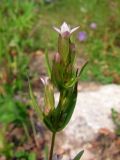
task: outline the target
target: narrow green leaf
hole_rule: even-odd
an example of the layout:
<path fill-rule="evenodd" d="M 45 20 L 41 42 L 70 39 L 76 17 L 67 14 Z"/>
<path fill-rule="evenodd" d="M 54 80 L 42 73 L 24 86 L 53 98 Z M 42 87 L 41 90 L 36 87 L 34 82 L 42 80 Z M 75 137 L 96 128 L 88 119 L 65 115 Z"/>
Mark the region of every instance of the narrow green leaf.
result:
<path fill-rule="evenodd" d="M 76 82 L 79 81 L 80 76 L 85 67 L 88 63 L 89 62 L 85 62 L 85 63 L 82 67 L 78 75 L 77 77 L 77 75 L 73 77 L 66 83 L 64 87 L 67 88 L 69 88 L 75 85 Z"/>
<path fill-rule="evenodd" d="M 48 74 L 49 77 L 51 77 L 51 67 L 49 61 L 48 53 L 49 52 L 45 51 L 45 63 Z"/>
<path fill-rule="evenodd" d="M 81 68 L 81 69 L 79 73 L 79 78 L 81 74 L 88 63 L 88 61 L 86 61 Z"/>
<path fill-rule="evenodd" d="M 78 78 L 76 77 L 72 78 L 71 78 L 69 82 L 66 83 L 64 87 L 67 88 L 73 87 L 78 80 Z"/>
<path fill-rule="evenodd" d="M 29 92 L 32 102 L 32 104 L 39 118 L 43 119 L 43 114 L 35 99 L 31 86 L 29 81 Z"/>
<path fill-rule="evenodd" d="M 84 152 L 84 150 L 81 151 L 77 154 L 73 160 L 80 160 L 80 159 L 82 156 Z"/>
<path fill-rule="evenodd" d="M 46 144 L 44 150 L 45 156 L 44 160 L 48 160 L 49 158 L 48 159 L 49 151 L 48 146 Z"/>

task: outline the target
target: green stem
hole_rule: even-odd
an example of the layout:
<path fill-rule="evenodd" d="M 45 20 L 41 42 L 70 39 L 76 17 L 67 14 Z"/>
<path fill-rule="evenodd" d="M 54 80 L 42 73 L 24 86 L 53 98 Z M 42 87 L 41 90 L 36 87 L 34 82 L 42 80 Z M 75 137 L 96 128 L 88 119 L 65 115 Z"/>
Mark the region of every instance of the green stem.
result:
<path fill-rule="evenodd" d="M 23 122 L 23 126 L 27 139 L 30 140 L 30 135 L 26 124 L 24 123 Z"/>
<path fill-rule="evenodd" d="M 55 140 L 56 133 L 54 132 L 53 131 L 52 138 L 52 139 L 50 151 L 49 160 L 52 160 L 53 156 L 53 152 Z"/>

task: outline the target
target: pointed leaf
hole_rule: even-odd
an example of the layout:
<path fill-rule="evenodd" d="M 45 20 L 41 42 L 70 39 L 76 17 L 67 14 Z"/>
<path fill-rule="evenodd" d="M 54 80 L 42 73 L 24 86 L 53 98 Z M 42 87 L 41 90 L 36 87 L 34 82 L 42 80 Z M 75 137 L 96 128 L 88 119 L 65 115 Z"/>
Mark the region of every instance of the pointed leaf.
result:
<path fill-rule="evenodd" d="M 81 69 L 78 76 L 80 77 L 81 74 L 88 63 L 88 61 L 86 61 L 81 68 Z"/>
<path fill-rule="evenodd" d="M 49 146 L 45 145 L 44 152 L 45 157 L 44 160 L 48 160 L 49 158 L 48 159 L 49 151 L 48 147 Z"/>
<path fill-rule="evenodd" d="M 29 92 L 32 102 L 32 104 L 39 118 L 43 119 L 43 114 L 35 99 L 31 86 L 29 81 Z"/>
<path fill-rule="evenodd" d="M 46 50 L 45 55 L 45 63 L 47 71 L 49 77 L 51 77 L 51 67 L 49 61 L 48 52 Z"/>
<path fill-rule="evenodd" d="M 69 80 L 70 81 L 66 83 L 64 87 L 67 89 L 68 88 L 73 87 L 78 80 L 78 78 L 76 77 L 72 78 Z"/>
<path fill-rule="evenodd" d="M 81 151 L 77 154 L 73 160 L 80 160 L 80 159 L 84 152 L 84 150 Z"/>

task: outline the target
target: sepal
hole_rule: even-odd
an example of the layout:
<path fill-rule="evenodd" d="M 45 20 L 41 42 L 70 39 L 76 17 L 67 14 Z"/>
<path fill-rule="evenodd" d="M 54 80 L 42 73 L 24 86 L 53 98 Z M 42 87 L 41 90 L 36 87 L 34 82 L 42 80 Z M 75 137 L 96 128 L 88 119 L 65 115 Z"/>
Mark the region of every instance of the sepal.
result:
<path fill-rule="evenodd" d="M 50 82 L 44 86 L 44 94 L 45 108 L 44 113 L 46 114 L 50 113 L 48 112 L 54 109 L 55 102 L 54 97 L 54 90 L 53 86 Z"/>

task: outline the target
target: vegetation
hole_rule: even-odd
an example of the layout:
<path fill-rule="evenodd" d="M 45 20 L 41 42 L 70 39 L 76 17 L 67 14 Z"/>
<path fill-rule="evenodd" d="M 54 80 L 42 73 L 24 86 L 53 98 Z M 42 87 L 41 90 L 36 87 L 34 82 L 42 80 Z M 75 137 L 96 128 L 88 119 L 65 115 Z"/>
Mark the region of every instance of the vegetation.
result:
<path fill-rule="evenodd" d="M 71 40 L 77 44 L 77 55 L 78 59 L 81 58 L 90 61 L 81 76 L 81 81 L 95 81 L 101 83 L 120 83 L 120 42 L 120 30 L 119 32 L 120 24 L 120 1 L 116 0 L 112 1 L 106 0 L 67 0 L 52 0 L 48 2 L 47 0 L 24 0 L 24 2 L 20 0 L 13 1 L 11 0 L 1 0 L 0 3 L 0 129 L 1 127 L 0 136 L 0 156 L 4 156 L 8 159 L 16 158 L 20 159 L 21 158 L 33 160 L 36 159 L 36 152 L 29 150 L 30 156 L 24 148 L 21 152 L 20 146 L 24 147 L 25 143 L 32 141 L 29 136 L 31 133 L 33 140 L 37 131 L 35 134 L 36 119 L 35 115 L 31 111 L 31 102 L 28 95 L 28 83 L 27 76 L 30 71 L 30 64 L 32 53 L 41 50 L 44 54 L 46 50 L 50 50 L 50 54 L 56 50 L 57 50 L 57 34 L 53 31 L 52 26 L 60 26 L 65 21 L 69 24 L 76 26 L 80 25 L 80 29 L 76 32 Z M 15 128 L 20 128 L 22 133 L 20 139 L 14 135 L 11 135 Z M 30 75 L 31 82 L 33 75 Z M 16 155 L 13 154 L 15 150 Z M 40 150 L 39 146 L 37 150 Z"/>

